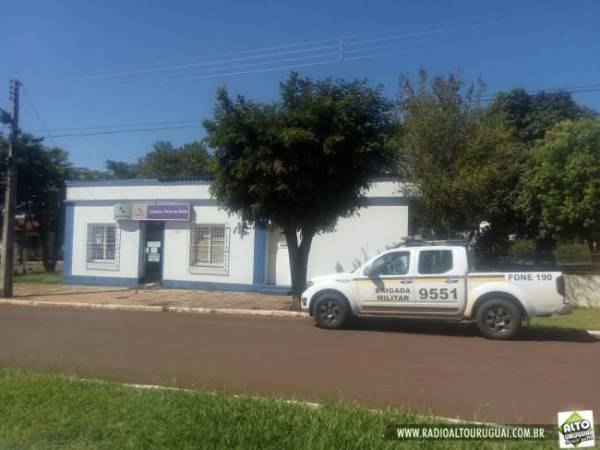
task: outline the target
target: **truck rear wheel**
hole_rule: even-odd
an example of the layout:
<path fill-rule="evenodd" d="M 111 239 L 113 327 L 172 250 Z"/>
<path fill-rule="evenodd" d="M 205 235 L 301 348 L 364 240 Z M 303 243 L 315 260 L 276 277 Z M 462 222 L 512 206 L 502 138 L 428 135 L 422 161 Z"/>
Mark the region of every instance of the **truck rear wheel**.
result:
<path fill-rule="evenodd" d="M 478 309 L 476 315 L 476 322 L 479 329 L 484 336 L 491 339 L 511 339 L 517 335 L 521 327 L 522 315 L 519 309 L 515 304 L 508 300 L 502 299 L 493 299 L 484 302 Z"/>
<path fill-rule="evenodd" d="M 348 322 L 351 313 L 350 312 L 346 300 L 339 295 L 334 293 L 328 293 L 319 297 L 315 304 L 313 314 L 315 322 L 320 328 L 333 329 L 338 329 L 344 327 Z"/>

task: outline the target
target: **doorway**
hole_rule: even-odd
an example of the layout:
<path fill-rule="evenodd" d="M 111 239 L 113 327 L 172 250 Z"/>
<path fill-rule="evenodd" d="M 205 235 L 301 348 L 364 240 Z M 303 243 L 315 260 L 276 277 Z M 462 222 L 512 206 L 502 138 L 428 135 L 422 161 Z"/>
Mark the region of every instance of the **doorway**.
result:
<path fill-rule="evenodd" d="M 144 236 L 144 251 L 143 262 L 144 266 L 143 277 L 143 283 L 153 283 L 160 282 L 162 277 L 163 244 L 164 226 L 164 222 L 145 222 L 144 227 L 145 231 Z"/>

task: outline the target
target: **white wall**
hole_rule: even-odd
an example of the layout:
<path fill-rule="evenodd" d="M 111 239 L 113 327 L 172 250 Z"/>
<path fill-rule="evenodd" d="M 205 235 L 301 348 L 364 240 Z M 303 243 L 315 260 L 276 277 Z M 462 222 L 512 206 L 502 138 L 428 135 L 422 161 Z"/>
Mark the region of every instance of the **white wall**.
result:
<path fill-rule="evenodd" d="M 121 200 L 153 200 L 170 199 L 168 200 L 179 199 L 185 200 L 194 199 L 206 199 L 211 198 L 209 192 L 209 185 L 203 184 L 194 185 L 190 184 L 162 184 L 158 185 L 116 186 L 111 185 L 91 186 L 68 186 L 67 191 L 67 201 L 96 200 L 114 200 L 116 204 Z"/>
<path fill-rule="evenodd" d="M 408 235 L 408 206 L 396 205 L 398 206 L 370 206 L 362 209 L 353 217 L 340 219 L 334 232 L 316 235 L 310 249 L 308 268 L 308 278 L 337 271 L 338 265 L 346 271 L 354 270 L 353 264 L 358 260 L 361 262 L 382 252 Z M 274 284 L 284 284 L 279 280 L 289 280 L 289 261 L 287 251 L 277 251 L 277 241 L 286 241 L 280 230 L 273 229 L 268 232 L 267 263 L 267 283 Z"/>
<path fill-rule="evenodd" d="M 237 228 L 239 221 L 235 216 L 229 217 L 226 212 L 216 207 L 208 206 L 195 206 L 193 217 L 194 223 L 217 224 L 227 224 L 229 228 L 229 240 L 230 246 L 228 275 L 214 274 L 194 274 L 189 271 L 189 260 L 190 224 L 183 222 L 165 222 L 163 279 L 170 280 L 193 281 L 223 283 L 251 284 L 253 283 L 254 230 L 249 230 L 245 236 L 241 236 Z"/>
<path fill-rule="evenodd" d="M 365 253 L 369 258 L 388 249 L 386 246 L 392 245 L 408 235 L 408 206 L 370 206 L 360 210 L 355 217 L 341 219 L 336 226 L 335 232 L 317 235 L 313 241 L 309 257 L 308 272 L 308 278 L 319 275 L 335 272 L 338 264 L 346 271 L 354 270 L 353 263 L 357 260 L 364 261 Z"/>
<path fill-rule="evenodd" d="M 334 232 L 316 236 L 311 247 L 308 270 L 309 277 L 336 271 L 336 267 L 351 271 L 355 261 L 376 255 L 408 234 L 408 206 L 396 205 L 392 206 L 370 206 L 362 209 L 353 217 L 340 220 Z M 249 230 L 244 237 L 238 232 L 239 219 L 214 206 L 194 206 L 193 222 L 198 223 L 220 223 L 229 225 L 229 269 L 227 275 L 190 273 L 189 264 L 189 223 L 165 221 L 163 268 L 163 280 L 173 280 L 222 283 L 253 284 L 254 230 Z M 119 221 L 120 237 L 120 258 L 118 270 L 87 269 L 85 261 L 86 239 L 86 223 L 113 223 L 113 205 L 99 206 L 85 206 L 75 203 L 74 211 L 72 275 L 79 275 L 135 278 L 141 275 L 139 263 L 140 221 Z M 118 186 L 108 185 L 86 186 L 69 186 L 67 190 L 67 201 L 99 201 L 118 203 L 123 200 L 144 201 L 210 199 L 209 186 L 205 184 L 151 184 Z M 289 280 L 289 261 L 285 252 L 277 249 L 277 242 L 285 239 L 279 232 L 271 230 L 267 234 L 266 269 L 265 279 L 268 284 Z M 395 182 L 377 182 L 366 195 L 370 198 L 395 198 L 404 197 L 402 186 Z"/>
<path fill-rule="evenodd" d="M 87 224 L 94 223 L 115 223 L 112 206 L 75 206 L 74 211 L 72 269 L 72 275 L 135 278 L 139 277 L 139 252 L 140 230 L 139 221 L 122 221 L 118 223 L 119 254 L 118 269 L 111 268 L 99 269 L 90 269 L 86 267 Z"/>

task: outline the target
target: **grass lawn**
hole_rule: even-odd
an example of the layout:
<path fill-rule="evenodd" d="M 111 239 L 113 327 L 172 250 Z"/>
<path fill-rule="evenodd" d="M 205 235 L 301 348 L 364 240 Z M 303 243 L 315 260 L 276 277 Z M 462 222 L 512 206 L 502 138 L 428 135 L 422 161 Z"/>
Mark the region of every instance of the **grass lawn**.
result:
<path fill-rule="evenodd" d="M 62 278 L 62 274 L 58 272 L 50 273 L 52 272 L 39 272 L 35 273 L 31 273 L 24 275 L 16 275 L 13 280 L 18 283 L 20 282 L 25 283 L 33 283 L 56 284 L 60 284 L 63 282 Z"/>
<path fill-rule="evenodd" d="M 553 327 L 570 328 L 592 330 L 600 330 L 600 308 L 590 308 L 576 307 L 572 314 L 564 316 L 553 315 L 553 316 L 545 318 L 531 318 L 531 325 L 543 327 Z"/>
<path fill-rule="evenodd" d="M 461 441 L 415 441 L 403 444 L 384 435 L 390 425 L 441 423 L 430 418 L 393 411 L 375 412 L 358 407 L 333 403 L 316 408 L 274 400 L 232 396 L 224 393 L 192 392 L 157 389 L 139 389 L 112 383 L 104 383 L 64 377 L 59 375 L 13 369 L 0 369 L 0 448 L 39 449 L 221 449 L 240 448 L 248 449 L 351 448 L 442 448 L 447 449 L 484 448 L 557 448 L 557 441 L 499 441 L 495 442 Z"/>

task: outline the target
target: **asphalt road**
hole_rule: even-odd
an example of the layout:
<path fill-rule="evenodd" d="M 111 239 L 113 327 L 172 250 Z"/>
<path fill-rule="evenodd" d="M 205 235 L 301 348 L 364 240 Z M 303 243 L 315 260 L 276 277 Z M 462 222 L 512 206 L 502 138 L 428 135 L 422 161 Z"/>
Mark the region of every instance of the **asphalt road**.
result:
<path fill-rule="evenodd" d="M 309 319 L 223 316 L 215 315 L 86 310 L 0 305 L 0 364 L 4 366 L 31 367 L 65 371 L 87 377 L 105 378 L 130 382 L 225 390 L 232 392 L 282 396 L 313 401 L 340 399 L 355 401 L 374 407 L 404 407 L 443 416 L 510 423 L 556 423 L 556 412 L 574 409 L 593 409 L 600 418 L 600 344 L 577 332 L 526 332 L 519 341 L 502 342 L 483 339 L 471 325 L 388 321 L 359 324 L 358 329 L 335 331 L 319 330 Z"/>

